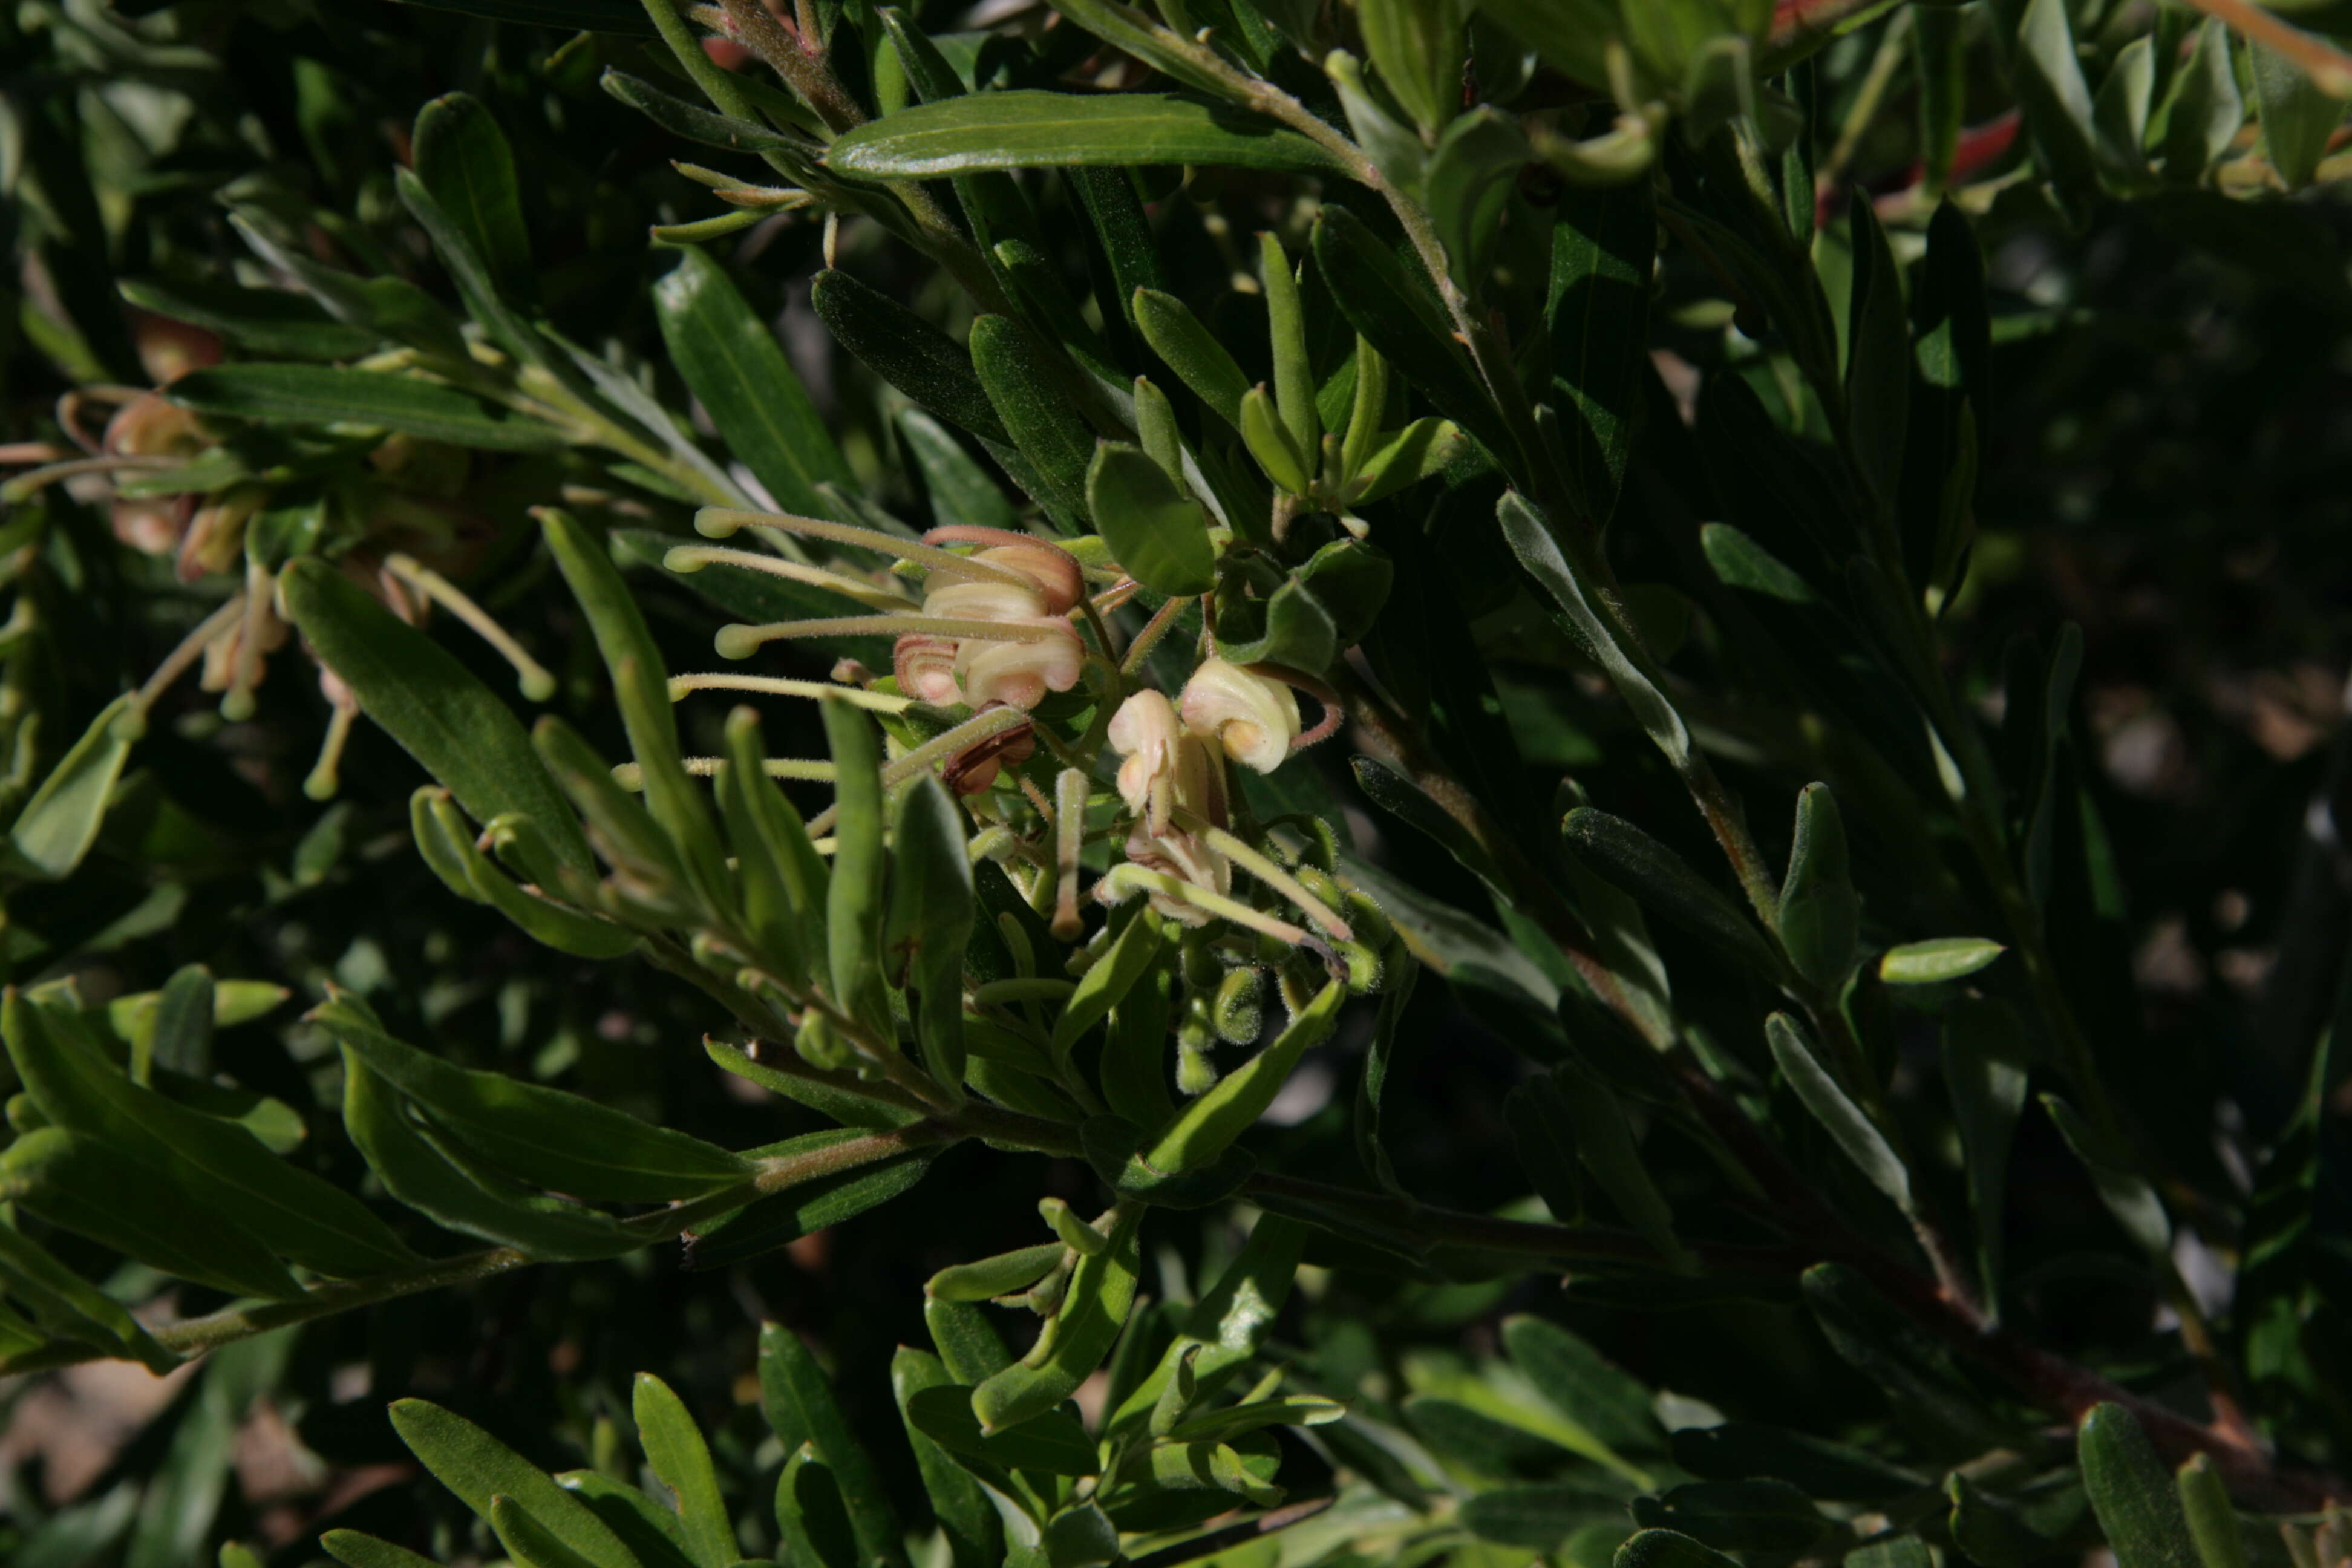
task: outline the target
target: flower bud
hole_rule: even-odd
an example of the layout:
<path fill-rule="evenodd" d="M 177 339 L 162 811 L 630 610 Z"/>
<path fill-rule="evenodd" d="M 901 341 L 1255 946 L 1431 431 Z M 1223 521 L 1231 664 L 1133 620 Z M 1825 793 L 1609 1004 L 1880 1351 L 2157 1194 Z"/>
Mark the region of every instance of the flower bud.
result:
<path fill-rule="evenodd" d="M 210 446 L 196 414 L 170 401 L 158 393 L 147 392 L 125 404 L 109 421 L 101 445 L 110 455 L 194 457 Z"/>
<path fill-rule="evenodd" d="M 1084 587 L 1078 563 L 1065 551 L 1042 542 L 1002 544 L 980 551 L 968 559 L 1016 572 L 1034 584 L 1045 607 L 1044 613 L 1064 615 L 1075 606 Z M 943 567 L 935 568 L 927 578 L 927 591 L 935 593 L 950 585 L 966 584 L 1004 585 L 994 573 Z"/>
<path fill-rule="evenodd" d="M 1204 1041 L 1197 1043 L 1180 1035 L 1176 1080 L 1180 1092 L 1189 1097 L 1198 1097 L 1214 1087 L 1220 1077 Z"/>
<path fill-rule="evenodd" d="M 1264 1021 L 1263 1000 L 1264 986 L 1262 972 L 1251 966 L 1231 969 L 1219 984 L 1213 1005 L 1214 1028 L 1221 1038 L 1234 1045 L 1252 1044 L 1261 1032 Z"/>
<path fill-rule="evenodd" d="M 1228 756 L 1259 773 L 1271 773 L 1288 756 L 1292 741 L 1300 733 L 1301 722 L 1296 696 L 1287 685 L 1222 659 L 1211 658 L 1195 670 L 1184 689 L 1180 710 L 1186 727 L 1198 736 L 1218 742 Z"/>

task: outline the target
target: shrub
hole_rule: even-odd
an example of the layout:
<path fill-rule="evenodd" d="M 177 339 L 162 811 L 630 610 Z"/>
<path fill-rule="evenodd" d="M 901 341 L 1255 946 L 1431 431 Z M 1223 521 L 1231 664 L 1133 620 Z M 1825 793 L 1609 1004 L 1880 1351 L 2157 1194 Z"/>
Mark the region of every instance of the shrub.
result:
<path fill-rule="evenodd" d="M 107 1358 L 194 1372 L 87 1485 L 22 1473 L 0 1524 L 15 1561 L 650 1568 L 1404 1563 L 2028 1568 L 2105 1545 L 2123 1568 L 2339 1563 L 2352 1253 L 2342 1160 L 2342 704 L 2345 54 L 2338 6 L 1830 0 L 1057 0 L 1056 7 L 500 0 L 359 11 L 26 5 L 5 26 L 21 333 L 8 361 L 5 1046 L 0 1350 L 19 1452 L 42 1447 L 44 1374 Z"/>

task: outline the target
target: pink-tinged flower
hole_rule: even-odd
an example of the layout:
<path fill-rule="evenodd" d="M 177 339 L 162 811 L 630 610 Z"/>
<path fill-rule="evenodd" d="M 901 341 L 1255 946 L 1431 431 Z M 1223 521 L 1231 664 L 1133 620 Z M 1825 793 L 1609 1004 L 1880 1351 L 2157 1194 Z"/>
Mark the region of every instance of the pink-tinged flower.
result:
<path fill-rule="evenodd" d="M 928 587 L 921 612 L 928 616 L 973 621 L 1004 622 L 1031 621 L 1050 614 L 1045 595 L 1033 586 L 1006 583 L 992 578 L 959 581 Z"/>
<path fill-rule="evenodd" d="M 1084 650 L 1075 629 L 1067 620 L 1047 615 L 1018 623 L 1045 635 L 1041 640 L 997 642 L 967 637 L 960 642 L 954 667 L 964 701 L 976 710 L 998 702 L 1025 710 L 1034 708 L 1048 691 L 1067 691 L 1077 684 L 1084 666 Z"/>
<path fill-rule="evenodd" d="M 1035 584 L 1049 614 L 1065 615 L 1074 608 L 1083 593 L 1083 577 L 1077 560 L 1056 544 L 1009 531 L 973 527 L 944 527 L 923 535 L 927 544 L 977 543 L 986 546 L 967 559 L 980 564 L 966 568 L 935 567 L 927 579 L 927 587 L 936 589 L 952 583 L 973 581 L 1002 582 L 999 574 L 984 570 L 988 565 L 1017 573 Z"/>
<path fill-rule="evenodd" d="M 1108 742 L 1123 758 L 1117 775 L 1117 786 L 1129 809 L 1144 819 L 1151 835 L 1167 832 L 1172 804 L 1179 747 L 1185 738 L 1174 708 L 1162 692 L 1148 688 L 1128 696 L 1108 727 Z"/>
<path fill-rule="evenodd" d="M 1127 861 L 1219 894 L 1229 894 L 1233 886 L 1232 864 L 1225 856 L 1192 834 L 1177 832 L 1154 837 L 1139 822 L 1124 846 Z M 1151 906 L 1158 913 L 1189 926 L 1203 925 L 1215 916 L 1182 900 L 1155 889 L 1148 895 Z"/>
<path fill-rule="evenodd" d="M 1260 773 L 1271 773 L 1286 758 L 1302 729 L 1297 697 L 1286 684 L 1222 659 L 1211 658 L 1197 667 L 1181 694 L 1181 711 L 1185 726 L 1194 734 L 1220 744 L 1227 756 Z"/>
<path fill-rule="evenodd" d="M 1018 765 L 1035 754 L 1036 740 L 1034 726 L 1024 725 L 982 741 L 951 759 L 942 769 L 941 781 L 958 795 L 976 795 L 993 785 L 1003 765 Z"/>
<path fill-rule="evenodd" d="M 908 633 L 898 637 L 894 646 L 894 675 L 901 695 L 936 706 L 951 706 L 962 700 L 954 672 L 957 647 L 955 640 Z"/>

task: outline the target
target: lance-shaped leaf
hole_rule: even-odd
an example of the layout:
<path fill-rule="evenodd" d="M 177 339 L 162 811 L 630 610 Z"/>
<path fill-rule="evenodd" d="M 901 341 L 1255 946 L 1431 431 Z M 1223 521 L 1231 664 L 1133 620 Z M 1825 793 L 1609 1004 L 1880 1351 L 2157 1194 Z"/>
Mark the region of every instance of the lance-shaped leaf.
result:
<path fill-rule="evenodd" d="M 1562 825 L 1565 836 L 1584 863 L 1657 914 L 1734 956 L 1770 974 L 1780 966 L 1762 936 L 1738 905 L 1702 879 L 1679 855 L 1627 821 L 1589 806 L 1570 811 Z"/>
<path fill-rule="evenodd" d="M 483 854 L 446 791 L 429 784 L 419 788 L 411 798 L 411 832 L 423 858 L 453 891 L 472 901 L 490 904 L 536 940 L 562 952 L 596 959 L 615 958 L 636 945 L 638 933 L 596 914 L 562 904 L 518 885 Z"/>
<path fill-rule="evenodd" d="M 197 370 L 173 382 L 172 401 L 199 413 L 260 423 L 329 426 L 348 426 L 403 433 L 458 446 L 498 451 L 532 451 L 562 446 L 562 433 L 527 416 L 511 413 L 448 385 L 407 375 L 337 366 L 255 363 Z"/>
<path fill-rule="evenodd" d="M 95 841 L 131 747 L 144 729 L 144 715 L 136 708 L 134 694 L 125 693 L 105 706 L 26 802 L 10 828 L 10 843 L 16 855 L 40 877 L 58 879 L 73 872 Z"/>
<path fill-rule="evenodd" d="M 2203 1568 L 2246 1568 L 2248 1560 L 2244 1535 L 2226 1485 L 2222 1481 L 2210 1454 L 2200 1452 L 2192 1455 L 2176 1472 L 2176 1485 L 2183 1515 Z"/>
<path fill-rule="evenodd" d="M 1189 596 L 1206 593 L 1214 584 L 1215 553 L 1204 509 L 1181 489 L 1172 476 L 1139 447 L 1106 441 L 1098 445 L 1087 474 L 1088 505 L 1097 525 L 1118 563 L 1147 589 L 1161 595 Z"/>
<path fill-rule="evenodd" d="M 1774 1061 L 1801 1101 L 1870 1182 L 1908 1215 L 1914 1208 L 1907 1169 L 1877 1127 L 1822 1064 L 1796 1021 L 1786 1014 L 1775 1012 L 1766 1021 L 1766 1035 Z"/>
<path fill-rule="evenodd" d="M 1108 1247 L 1094 1257 L 1080 1259 L 1075 1268 L 1061 1307 L 1024 1360 L 988 1378 L 971 1392 L 971 1408 L 984 1433 L 994 1434 L 1052 1411 L 1071 1395 L 1108 1356 L 1131 1308 L 1139 1272 L 1138 1234 L 1144 1205 L 1129 1203 L 1111 1211 Z"/>
<path fill-rule="evenodd" d="M 1316 260 L 1350 326 L 1434 404 L 1438 411 L 1497 454 L 1515 449 L 1483 384 L 1452 335 L 1453 328 L 1427 284 L 1416 279 L 1361 222 L 1342 207 L 1327 204 L 1318 218 L 1312 241 Z"/>
<path fill-rule="evenodd" d="M 871 1163 L 857 1165 L 788 1186 L 698 1227 L 687 1237 L 686 1266 L 699 1271 L 730 1268 L 845 1221 L 908 1192 L 923 1178 L 946 1144 L 936 1142 L 919 1145 Z M 786 1159 L 861 1136 L 854 1128 L 828 1129 L 747 1152 L 747 1159 Z"/>
<path fill-rule="evenodd" d="M 970 336 L 971 365 L 1003 427 L 1034 472 L 1034 498 L 1074 525 L 1088 519 L 1086 494 L 1087 472 L 1093 455 L 1095 436 L 1052 366 L 1050 349 L 1022 323 L 1006 316 L 984 315 L 974 321 Z"/>
<path fill-rule="evenodd" d="M 841 173 L 883 178 L 928 178 L 1003 169 L 1160 163 L 1223 165 L 1296 173 L 1345 173 L 1335 155 L 1304 136 L 1243 110 L 1169 94 L 1123 93 L 1080 96 L 1034 90 L 1012 90 L 964 96 L 909 108 L 855 128 L 833 142 L 826 154 L 826 164 Z"/>
<path fill-rule="evenodd" d="M 389 1412 L 394 1430 L 425 1467 L 479 1517 L 489 1521 L 493 1499 L 508 1498 L 565 1549 L 600 1568 L 633 1568 L 633 1559 L 620 1541 L 587 1504 L 477 1425 L 440 1406 L 415 1398 L 394 1402 Z"/>
<path fill-rule="evenodd" d="M 2090 1176 L 2101 1200 L 2135 1243 L 2154 1258 L 2168 1258 L 2173 1230 L 2163 1203 L 2150 1182 L 2139 1173 L 2127 1151 L 2054 1093 L 2039 1097 L 2044 1109 Z"/>
<path fill-rule="evenodd" d="M 905 1561 L 898 1529 L 887 1492 L 870 1457 L 852 1434 L 825 1375 L 810 1352 L 790 1331 L 772 1323 L 761 1325 L 758 1362 L 761 1406 L 770 1425 L 790 1453 L 809 1446 L 825 1468 L 855 1537 L 859 1561 L 869 1565 L 877 1563 L 903 1567 Z"/>
<path fill-rule="evenodd" d="M 633 1384 L 633 1414 L 648 1467 L 675 1498 L 687 1548 L 698 1568 L 729 1568 L 740 1553 L 707 1442 L 682 1401 L 665 1383 L 649 1373 L 639 1373 Z"/>
<path fill-rule="evenodd" d="M 1853 273 L 1848 303 L 1845 384 L 1848 433 L 1864 479 L 1885 505 L 1893 504 L 1901 467 L 1913 359 L 1899 270 L 1883 228 L 1867 198 L 1849 202 Z"/>
<path fill-rule="evenodd" d="M 879 743 L 871 720 L 848 702 L 827 696 L 821 705 L 835 775 L 836 847 L 827 889 L 826 941 L 832 994 L 848 1015 L 887 1040 L 891 1035 L 882 954 L 886 861 L 884 844 L 885 816 Z"/>
<path fill-rule="evenodd" d="M 170 1172 L 187 1197 L 223 1213 L 281 1256 L 337 1278 L 357 1277 L 415 1262 L 415 1256 L 362 1204 L 336 1187 L 275 1157 L 250 1131 L 236 1123 L 194 1110 L 129 1079 L 107 1058 L 77 1016 L 33 1005 L 13 990 L 0 1006 L 9 1054 L 27 1090 L 49 1123 L 122 1152 L 127 1159 Z"/>
<path fill-rule="evenodd" d="M 1794 838 L 1778 910 L 1780 941 L 1793 967 L 1813 984 L 1833 994 L 1853 967 L 1860 919 L 1860 902 L 1852 884 L 1846 839 L 1839 809 L 1826 784 L 1809 784 L 1799 796 Z"/>
<path fill-rule="evenodd" d="M 1633 442 L 1635 408 L 1643 387 L 1651 277 L 1656 243 L 1654 186 L 1647 179 L 1611 185 L 1569 186 L 1554 211 L 1550 268 L 1545 313 L 1552 386 L 1569 441 L 1569 464 L 1591 521 L 1604 524 L 1612 513 Z"/>
<path fill-rule="evenodd" d="M 1918 1490 L 1930 1483 L 1928 1478 L 1882 1460 L 1866 1452 L 1790 1429 L 1752 1422 L 1730 1421 L 1713 1427 L 1687 1427 L 1674 1433 L 1670 1447 L 1675 1461 L 1694 1475 L 1715 1480 L 1766 1477 L 1789 1481 L 1814 1498 L 1858 1501 L 1882 1501 Z"/>
<path fill-rule="evenodd" d="M 1669 1529 L 1644 1529 L 1631 1537 L 1616 1551 L 1612 1568 L 1727 1568 L 1737 1561 L 1685 1535 Z"/>
<path fill-rule="evenodd" d="M 246 287 L 222 279 L 181 278 L 170 280 L 124 279 L 119 286 L 124 300 L 136 307 L 218 333 L 228 341 L 271 358 L 336 360 L 354 358 L 366 353 L 381 341 L 377 332 L 344 324 L 305 296 L 283 289 Z"/>
<path fill-rule="evenodd" d="M 2023 1026 L 2014 1011 L 1998 999 L 1966 996 L 1954 999 L 1944 1018 L 1941 1049 L 1944 1075 L 1963 1152 L 1970 1207 L 1976 1224 L 1981 1275 L 1989 1300 L 1998 1300 L 2007 1169 L 2011 1143 L 2027 1089 Z"/>
<path fill-rule="evenodd" d="M 1334 979 L 1294 1016 L 1277 1037 L 1241 1068 L 1229 1074 L 1184 1110 L 1143 1156 L 1153 1170 L 1173 1173 L 1205 1168 L 1266 1111 L 1305 1050 L 1328 1037 L 1346 995 L 1346 985 Z"/>
<path fill-rule="evenodd" d="M 236 1295 L 298 1300 L 304 1292 L 267 1247 L 217 1208 L 184 1195 L 182 1181 L 192 1168 L 176 1163 L 158 1165 L 131 1159 L 105 1142 L 46 1125 L 24 1133 L 0 1155 L 0 1197 L 20 1204 L 47 1221 L 170 1274 Z"/>
<path fill-rule="evenodd" d="M 1857 1271 L 1843 1264 L 1820 1264 L 1805 1272 L 1801 1285 L 1804 1299 L 1838 1355 L 1885 1390 L 1898 1406 L 1928 1424 L 1943 1440 L 1990 1448 L 2004 1441 L 2008 1429 L 1963 1381 L 1945 1347 L 1896 1309 Z"/>
<path fill-rule="evenodd" d="M 460 91 L 432 100 L 417 115 L 412 138 L 412 158 L 416 175 L 470 242 L 499 289 L 509 299 L 528 299 L 532 291 L 532 258 L 512 150 L 492 114 L 479 100 Z"/>
<path fill-rule="evenodd" d="M 1208 407 L 1238 431 L 1242 401 L 1251 384 L 1229 350 L 1181 300 L 1154 289 L 1138 289 L 1130 300 L 1139 331 L 1149 346 Z"/>
<path fill-rule="evenodd" d="M 855 489 L 856 479 L 808 394 L 767 324 L 753 313 L 721 265 L 701 248 L 683 249 L 677 266 L 655 287 L 656 314 L 674 363 L 734 456 L 744 463 L 779 505 L 794 513 L 822 515 L 826 510 L 815 486 L 828 481 Z"/>
<path fill-rule="evenodd" d="M 160 1377 L 178 1364 L 179 1358 L 163 1348 L 122 1305 L 84 1280 L 13 1227 L 0 1225 L 0 1288 L 26 1309 L 48 1334 L 77 1340 L 140 1362 Z"/>
<path fill-rule="evenodd" d="M 2200 1568 L 2200 1559 L 2172 1479 L 2137 1418 L 2124 1406 L 2107 1402 L 2095 1406 L 2081 1420 L 2077 1434 L 2077 1454 L 2084 1489 L 2120 1568 Z"/>
<path fill-rule="evenodd" d="M 1033 1470 L 1048 1475 L 1077 1477 L 1096 1475 L 1100 1468 L 1096 1446 L 1082 1425 L 1066 1411 L 1055 1409 L 992 1434 L 984 1433 L 972 1409 L 971 1388 L 944 1383 L 916 1394 L 907 1407 L 910 1425 L 949 1451 L 1009 1469 Z"/>
<path fill-rule="evenodd" d="M 1965 977 L 1989 965 L 2005 950 L 2002 944 L 1977 937 L 1948 937 L 1899 945 L 1887 951 L 1880 959 L 1880 978 L 1890 984 L 1928 984 Z"/>
<path fill-rule="evenodd" d="M 2303 64 L 2263 42 L 2249 41 L 2249 63 L 2258 107 L 2263 142 L 2272 164 L 2290 190 L 2309 184 L 2345 114 L 2345 101 L 2325 90 Z"/>
<path fill-rule="evenodd" d="M 614 1257 L 645 1245 L 611 1217 L 579 1205 L 532 1194 L 512 1183 L 486 1182 L 451 1158 L 411 1121 L 406 1100 L 345 1046 L 343 1116 L 346 1131 L 394 1198 L 447 1228 L 517 1248 L 535 1258 L 551 1260 L 588 1260 Z"/>
<path fill-rule="evenodd" d="M 309 1016 L 394 1089 L 421 1107 L 463 1142 L 511 1173 L 549 1190 L 595 1200 L 660 1203 L 708 1194 L 746 1179 L 755 1167 L 745 1158 L 674 1130 L 655 1126 L 583 1097 L 491 1073 L 465 1068 L 398 1041 L 350 996 L 339 994 Z"/>
<path fill-rule="evenodd" d="M 1654 1411 L 1650 1391 L 1630 1373 L 1604 1358 L 1589 1342 L 1548 1320 L 1519 1314 L 1503 1323 L 1503 1339 L 1512 1363 L 1559 1412 L 1621 1456 L 1662 1451 L 1666 1436 Z"/>
<path fill-rule="evenodd" d="M 551 507 L 538 511 L 546 542 L 588 623 L 614 682 L 614 695 L 639 768 L 647 806 L 683 861 L 706 908 L 726 910 L 730 902 L 724 847 L 717 835 L 704 792 L 685 771 L 676 718 L 660 656 L 643 615 L 604 547 L 568 514 Z"/>
<path fill-rule="evenodd" d="M 913 1408 L 915 1400 L 934 1391 L 948 1390 L 966 1420 L 970 1420 L 969 1402 L 936 1355 L 901 1345 L 890 1363 L 893 1394 L 905 1423 L 927 1497 L 948 1547 L 953 1568 L 999 1568 L 1003 1560 L 1003 1528 L 987 1491 L 918 1424 Z"/>
<path fill-rule="evenodd" d="M 935 776 L 926 773 L 901 795 L 895 813 L 891 848 L 890 903 L 882 948 L 887 971 L 912 990 L 918 1040 L 928 1071 L 950 1099 L 960 1099 L 966 1064 L 962 1008 L 965 950 L 973 920 L 975 891 L 964 840 L 964 816 Z"/>
<path fill-rule="evenodd" d="M 1055 1055 L 1066 1057 L 1086 1032 L 1102 1020 L 1151 967 L 1162 949 L 1160 923 L 1147 911 L 1139 909 L 1128 921 L 1107 952 L 1080 978 L 1055 1024 L 1051 1039 Z"/>
<path fill-rule="evenodd" d="M 773 1505 L 779 1531 L 790 1563 L 808 1568 L 859 1568 L 861 1554 L 834 1474 L 812 1444 L 803 1444 L 793 1454 L 779 1479 Z"/>
<path fill-rule="evenodd" d="M 918 405 L 986 440 L 1001 444 L 1013 440 L 973 369 L 971 354 L 927 320 L 845 273 L 830 268 L 816 273 L 811 284 L 812 306 L 831 332 L 851 354 Z"/>
<path fill-rule="evenodd" d="M 1461 1523 L 1482 1541 L 1548 1552 L 1559 1547 L 1579 1531 L 1595 1524 L 1622 1525 L 1626 1502 L 1619 1494 L 1595 1487 L 1554 1482 L 1496 1486 L 1482 1489 L 1464 1501 L 1460 1514 Z"/>
<path fill-rule="evenodd" d="M 314 556 L 293 561 L 278 579 L 279 591 L 297 626 L 327 666 L 352 689 L 364 710 L 447 788 L 478 823 L 514 811 L 536 823 L 550 852 L 525 868 L 541 886 L 562 886 L 566 873 L 586 875 L 594 866 L 575 816 L 532 752 L 530 742 L 510 710 L 433 640 L 404 623 L 334 567 Z"/>
<path fill-rule="evenodd" d="M 1636 1521 L 1647 1528 L 1669 1528 L 1719 1549 L 1767 1553 L 1801 1552 L 1831 1527 L 1799 1488 L 1773 1479 L 1696 1482 L 1676 1486 L 1656 1498 L 1635 1498 L 1630 1507 Z"/>

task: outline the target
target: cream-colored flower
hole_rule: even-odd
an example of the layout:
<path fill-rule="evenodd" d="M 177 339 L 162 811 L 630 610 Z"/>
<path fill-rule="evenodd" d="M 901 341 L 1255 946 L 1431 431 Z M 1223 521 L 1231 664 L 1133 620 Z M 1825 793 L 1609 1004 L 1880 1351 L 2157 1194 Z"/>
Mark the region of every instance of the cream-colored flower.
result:
<path fill-rule="evenodd" d="M 980 551 L 969 558 L 972 562 L 1017 573 L 1034 584 L 1045 608 L 1041 613 L 1066 614 L 1076 605 L 1084 584 L 1077 562 L 1061 548 L 1042 542 L 1001 543 Z M 977 566 L 967 569 L 936 567 L 925 580 L 930 594 L 959 584 L 992 584 L 1005 586 L 1000 575 Z"/>
<path fill-rule="evenodd" d="M 937 706 L 951 706 L 962 700 L 954 672 L 957 644 L 951 639 L 908 633 L 898 637 L 894 646 L 893 669 L 898 689 L 903 696 Z"/>
<path fill-rule="evenodd" d="M 997 642 L 967 637 L 959 643 L 954 669 L 966 703 L 976 710 L 998 702 L 1026 710 L 1034 708 L 1048 691 L 1066 691 L 1077 685 L 1084 665 L 1084 651 L 1075 628 L 1066 619 L 1047 615 L 1020 623 L 1046 635 L 1042 640 Z"/>
<path fill-rule="evenodd" d="M 1233 881 L 1232 865 L 1225 856 L 1190 833 L 1174 832 L 1154 836 L 1139 821 L 1124 845 L 1128 862 L 1175 878 L 1216 894 L 1230 894 Z M 1201 926 L 1215 917 L 1196 906 L 1163 892 L 1154 891 L 1148 896 L 1154 910 L 1188 926 Z"/>
<path fill-rule="evenodd" d="M 961 580 L 928 589 L 921 612 L 928 616 L 974 621 L 1026 622 L 1046 616 L 1050 607 L 1043 592 L 1034 587 L 990 579 Z"/>
<path fill-rule="evenodd" d="M 1176 711 L 1163 693 L 1148 688 L 1128 697 L 1111 721 L 1108 732 L 1108 742 L 1123 757 L 1116 778 L 1119 794 L 1130 811 L 1146 819 L 1150 833 L 1164 833 L 1168 828 L 1180 743 L 1186 739 Z"/>
<path fill-rule="evenodd" d="M 1260 773 L 1272 773 L 1287 756 L 1302 727 L 1297 698 L 1288 685 L 1219 658 L 1210 658 L 1196 668 L 1181 694 L 1181 711 L 1185 726 L 1194 734 L 1220 743 L 1227 756 Z"/>

